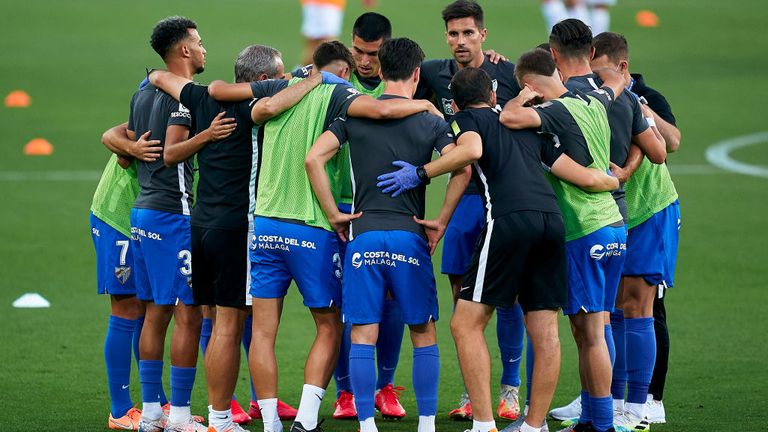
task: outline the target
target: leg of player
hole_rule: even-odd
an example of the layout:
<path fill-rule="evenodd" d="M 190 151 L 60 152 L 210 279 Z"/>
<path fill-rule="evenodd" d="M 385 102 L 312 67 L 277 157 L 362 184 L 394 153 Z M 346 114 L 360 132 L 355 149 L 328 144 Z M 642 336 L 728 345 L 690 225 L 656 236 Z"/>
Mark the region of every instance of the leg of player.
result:
<path fill-rule="evenodd" d="M 259 398 L 257 401 L 260 408 L 260 413 L 263 420 L 265 432 L 279 432 L 283 430 L 277 411 L 277 375 L 278 371 L 274 348 L 284 298 L 253 298 L 252 304 L 253 315 L 252 336 L 248 361 L 249 368 L 255 391 Z"/>
<path fill-rule="evenodd" d="M 591 6 L 589 11 L 592 30 L 593 35 L 597 35 L 601 33 L 609 31 L 610 27 L 610 16 L 608 4 L 592 2 L 595 3 Z"/>
<path fill-rule="evenodd" d="M 568 18 L 575 18 L 580 20 L 588 25 L 590 24 L 588 9 L 583 0 L 564 0 L 566 5 L 567 13 Z"/>
<path fill-rule="evenodd" d="M 200 339 L 199 343 L 202 353 L 205 354 L 211 338 L 213 333 L 213 321 L 215 317 L 215 308 L 207 305 L 201 306 L 203 319 L 202 320 Z"/>
<path fill-rule="evenodd" d="M 414 348 L 413 359 L 412 379 L 419 417 L 418 432 L 435 432 L 435 417 L 437 410 L 440 362 L 439 351 L 436 341 L 436 332 L 434 320 L 423 324 L 409 326 L 412 343 Z"/>
<path fill-rule="evenodd" d="M 486 432 L 496 428 L 491 405 L 490 392 L 490 358 L 484 334 L 484 330 L 493 313 L 493 307 L 480 303 L 460 299 L 457 303 L 451 321 L 451 332 L 455 342 L 459 358 L 459 362 L 466 387 L 473 405 L 473 432 Z"/>
<path fill-rule="evenodd" d="M 349 364 L 351 385 L 356 396 L 356 404 L 360 426 L 360 432 L 378 432 L 374 419 L 375 410 L 374 403 L 374 398 L 376 378 L 376 368 L 374 358 L 375 345 L 378 338 L 379 324 L 356 325 L 352 326 Z"/>
<path fill-rule="evenodd" d="M 317 428 L 319 408 L 325 394 L 325 390 L 330 380 L 337 358 L 341 339 L 342 327 L 339 310 L 335 307 L 310 309 L 316 326 L 316 338 L 311 348 L 305 365 L 304 382 L 301 399 L 294 424 L 293 429 L 311 432 Z"/>
<path fill-rule="evenodd" d="M 518 396 L 520 383 L 520 366 L 522 357 L 525 328 L 523 321 L 523 313 L 519 304 L 515 304 L 512 308 L 496 308 L 497 326 L 497 337 L 499 349 L 501 354 L 502 370 L 499 401 L 497 412 L 499 417 L 511 420 L 517 420 L 520 416 L 520 409 Z"/>
<path fill-rule="evenodd" d="M 649 387 L 646 414 L 650 423 L 666 423 L 666 418 L 663 403 L 663 395 L 668 367 L 668 363 L 670 348 L 669 334 L 666 319 L 666 311 L 664 300 L 666 296 L 667 290 L 660 287 L 658 289 L 659 293 L 654 300 L 654 327 L 656 339 L 657 354 L 652 378 Z"/>
<path fill-rule="evenodd" d="M 643 277 L 625 277 L 624 281 L 622 305 L 623 306 L 626 338 L 627 397 L 625 407 L 625 413 L 633 423 L 641 421 L 645 418 L 645 404 L 647 400 L 648 388 L 653 372 L 656 355 L 656 349 L 653 312 L 653 302 L 656 292 L 656 287 L 649 284 Z"/>
<path fill-rule="evenodd" d="M 405 326 L 402 321 L 401 312 L 399 304 L 389 296 L 384 303 L 382 318 L 379 327 L 379 336 L 376 343 L 377 367 L 378 376 L 376 385 L 375 408 L 386 418 L 403 418 L 406 413 L 399 400 L 399 391 L 403 391 L 403 387 L 394 387 L 394 378 L 399 358 Z"/>
<path fill-rule="evenodd" d="M 602 313 L 585 313 L 581 311 L 570 317 L 573 332 L 579 348 L 579 359 L 580 371 L 584 376 L 586 383 L 586 389 L 589 394 L 589 414 L 594 428 L 600 432 L 605 431 L 613 427 L 612 400 L 610 393 L 611 373 L 610 359 L 605 338 L 604 319 Z M 585 418 L 585 406 L 584 393 L 582 393 L 582 419 Z"/>
<path fill-rule="evenodd" d="M 199 306 L 187 305 L 180 301 L 174 308 L 174 328 L 171 339 L 171 403 L 167 429 L 173 430 L 172 425 L 184 425 L 193 423 L 190 407 L 191 395 L 196 374 L 196 367 L 199 350 L 199 340 L 202 323 L 202 314 Z M 216 341 L 213 335 L 212 342 Z"/>
<path fill-rule="evenodd" d="M 111 409 L 108 424 L 111 429 L 136 429 L 142 412 L 134 408 L 129 389 L 130 381 L 132 341 L 137 319 L 142 312 L 141 302 L 133 295 L 110 295 L 111 313 L 104 345 L 104 354 L 110 398 Z"/>
<path fill-rule="evenodd" d="M 554 25 L 568 17 L 566 8 L 562 0 L 542 0 L 541 7 L 543 17 L 545 21 L 547 34 L 549 34 Z"/>
<path fill-rule="evenodd" d="M 216 306 L 216 323 L 214 327 L 214 334 L 205 356 L 205 368 L 209 405 L 209 423 L 219 431 L 225 431 L 232 427 L 232 414 L 231 410 L 232 400 L 240 364 L 240 344 L 243 326 L 246 314 L 243 309 L 232 307 Z"/>
<path fill-rule="evenodd" d="M 145 319 L 140 339 L 140 354 L 139 369 L 142 388 L 142 423 L 153 426 L 152 432 L 161 431 L 163 427 L 160 421 L 163 415 L 162 406 L 160 402 L 160 393 L 162 389 L 163 356 L 167 329 L 173 314 L 172 306 L 157 305 L 152 302 L 147 303 Z"/>
<path fill-rule="evenodd" d="M 532 347 L 536 361 L 533 367 L 533 378 L 528 412 L 525 421 L 529 427 L 540 428 L 545 422 L 546 414 L 553 397 L 560 371 L 560 348 L 557 323 L 557 310 L 539 310 L 528 312 L 525 316 L 525 325 L 529 333 Z"/>
<path fill-rule="evenodd" d="M 351 385 L 349 367 L 349 356 L 351 345 L 351 333 L 352 327 L 351 323 L 345 323 L 344 325 L 336 367 L 334 371 L 334 376 L 337 392 L 337 399 L 334 405 L 333 419 L 353 419 L 357 417 L 357 411 Z"/>

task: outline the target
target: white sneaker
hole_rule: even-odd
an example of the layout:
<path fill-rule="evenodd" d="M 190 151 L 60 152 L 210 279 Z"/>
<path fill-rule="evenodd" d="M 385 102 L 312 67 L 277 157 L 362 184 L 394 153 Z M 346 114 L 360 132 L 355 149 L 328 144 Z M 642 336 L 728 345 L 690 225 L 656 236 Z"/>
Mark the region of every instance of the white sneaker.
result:
<path fill-rule="evenodd" d="M 658 401 L 654 400 L 652 395 L 648 395 L 648 398 L 646 404 L 646 417 L 649 423 L 656 424 L 661 424 L 666 423 L 665 412 L 664 406 L 662 401 Z"/>
<path fill-rule="evenodd" d="M 563 421 L 575 418 L 579 418 L 581 414 L 581 397 L 579 396 L 571 402 L 565 406 L 553 409 L 549 412 L 549 416 L 557 420 Z"/>
<path fill-rule="evenodd" d="M 208 432 L 208 427 L 196 422 L 190 417 L 187 422 L 179 423 L 174 423 L 168 422 L 165 427 L 164 432 Z"/>
<path fill-rule="evenodd" d="M 525 421 L 525 413 L 519 418 L 510 424 L 500 431 L 503 432 L 518 432 L 521 430 L 522 426 Z M 548 424 L 547 424 L 546 419 L 540 431 L 543 432 L 549 432 Z"/>
<path fill-rule="evenodd" d="M 622 413 L 614 416 L 614 426 L 617 432 L 633 431 L 634 432 L 645 432 L 650 431 L 650 425 L 648 421 L 642 418 L 637 417 L 628 411 Z"/>

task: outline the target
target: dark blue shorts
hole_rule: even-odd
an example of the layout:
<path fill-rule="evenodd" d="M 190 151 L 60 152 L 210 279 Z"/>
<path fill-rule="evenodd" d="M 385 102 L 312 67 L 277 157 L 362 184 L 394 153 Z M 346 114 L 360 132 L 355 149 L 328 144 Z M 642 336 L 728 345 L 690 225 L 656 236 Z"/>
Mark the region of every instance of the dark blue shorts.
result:
<path fill-rule="evenodd" d="M 480 195 L 472 194 L 463 195 L 446 229 L 443 241 L 443 247 L 441 267 L 441 273 L 451 275 L 464 275 L 469 267 L 477 240 L 485 224 L 485 217 L 483 201 Z"/>
<path fill-rule="evenodd" d="M 343 306 L 342 310 L 344 321 L 354 324 L 369 324 L 381 322 L 384 304 L 388 291 L 399 304 L 404 324 L 416 325 L 438 320 L 438 300 L 432 264 L 426 240 L 414 233 L 405 231 L 370 231 L 356 236 L 348 245 L 344 263 Z"/>
<path fill-rule="evenodd" d="M 643 277 L 650 286 L 662 285 L 666 288 L 673 286 L 679 237 L 679 231 L 681 224 L 679 202 L 677 200 L 641 224 L 629 230 L 627 242 L 627 257 L 624 267 L 623 276 Z"/>
<path fill-rule="evenodd" d="M 159 305 L 175 305 L 179 301 L 186 305 L 195 305 L 192 289 L 192 266 L 190 216 L 186 215 L 140 208 L 134 208 L 131 213 L 131 244 L 134 249 L 134 261 L 137 297 L 142 300 L 151 301 Z"/>
<path fill-rule="evenodd" d="M 256 216 L 254 220 L 254 231 L 250 246 L 251 274 L 251 284 L 250 293 L 255 298 L 281 298 L 286 295 L 291 281 L 295 281 L 302 296 L 304 305 L 310 308 L 325 308 L 341 304 L 341 258 L 338 251 L 338 234 L 320 228 Z"/>
<path fill-rule="evenodd" d="M 564 310 L 565 315 L 573 315 L 581 311 L 588 313 L 613 311 L 627 249 L 626 240 L 627 235 L 625 227 L 614 227 L 606 226 L 592 233 L 580 238 L 566 242 L 567 265 L 568 271 L 568 305 Z"/>
<path fill-rule="evenodd" d="M 90 224 L 96 255 L 97 279 L 97 294 L 124 295 L 136 295 L 135 283 L 133 252 L 129 238 L 91 213 L 90 218 Z"/>

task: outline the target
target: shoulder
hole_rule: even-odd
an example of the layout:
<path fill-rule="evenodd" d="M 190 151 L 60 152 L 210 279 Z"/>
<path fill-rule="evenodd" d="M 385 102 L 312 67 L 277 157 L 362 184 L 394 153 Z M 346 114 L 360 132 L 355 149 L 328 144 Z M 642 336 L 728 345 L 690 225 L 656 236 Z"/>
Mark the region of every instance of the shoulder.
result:
<path fill-rule="evenodd" d="M 432 74 L 437 73 L 440 71 L 448 68 L 450 64 L 450 60 L 446 59 L 433 59 L 422 62 L 421 67 L 422 73 Z"/>

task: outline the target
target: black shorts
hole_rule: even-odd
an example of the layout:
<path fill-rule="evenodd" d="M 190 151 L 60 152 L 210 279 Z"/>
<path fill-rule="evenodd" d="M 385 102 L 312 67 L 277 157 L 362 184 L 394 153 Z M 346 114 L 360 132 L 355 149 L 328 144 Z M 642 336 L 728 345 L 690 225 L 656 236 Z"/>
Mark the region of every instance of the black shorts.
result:
<path fill-rule="evenodd" d="M 242 308 L 246 308 L 246 293 L 248 289 L 249 262 L 248 249 L 249 240 L 247 227 L 232 230 L 207 228 L 192 226 L 191 231 L 192 257 L 192 285 L 195 304 L 200 305 L 218 306 Z"/>
<path fill-rule="evenodd" d="M 507 214 L 489 222 L 483 230 L 476 246 L 470 266 L 464 279 L 459 298 L 498 307 L 512 307 L 517 301 L 525 312 L 534 310 L 557 309 L 567 305 L 567 279 L 564 223 L 560 214 L 534 211 L 520 211 Z"/>

